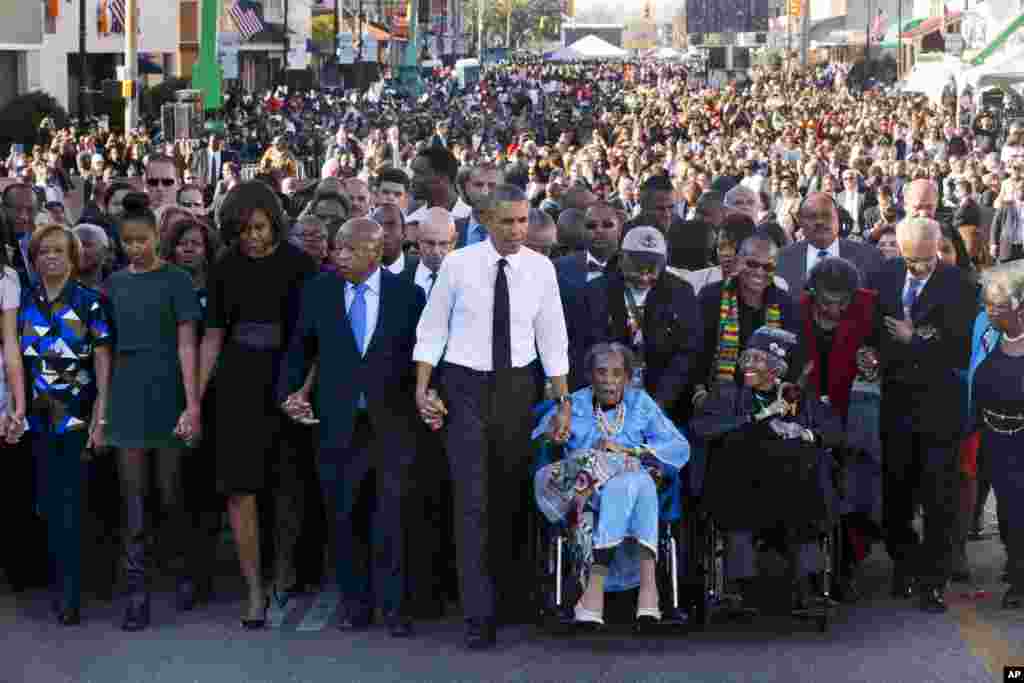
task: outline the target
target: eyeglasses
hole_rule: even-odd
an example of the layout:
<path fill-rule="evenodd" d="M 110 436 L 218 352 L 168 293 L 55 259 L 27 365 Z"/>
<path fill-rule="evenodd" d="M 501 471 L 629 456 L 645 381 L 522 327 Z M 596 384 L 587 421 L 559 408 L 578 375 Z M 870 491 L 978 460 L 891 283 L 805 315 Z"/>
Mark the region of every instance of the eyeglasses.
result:
<path fill-rule="evenodd" d="M 180 205 L 185 208 L 202 208 L 203 206 L 202 202 L 189 202 L 181 202 Z"/>
<path fill-rule="evenodd" d="M 752 270 L 761 270 L 768 274 L 772 274 L 776 272 L 777 267 L 775 263 L 769 262 L 761 262 L 748 259 L 745 262 L 745 268 Z"/>
<path fill-rule="evenodd" d="M 910 266 L 926 266 L 931 265 L 937 261 L 938 257 L 934 256 L 935 257 L 923 257 L 919 258 L 915 257 L 904 257 L 905 263 Z"/>
<path fill-rule="evenodd" d="M 172 178 L 147 178 L 146 182 L 149 187 L 156 187 L 160 186 L 169 187 L 173 186 L 176 182 L 176 179 Z"/>
<path fill-rule="evenodd" d="M 607 228 L 605 229 L 617 227 L 617 223 L 612 220 L 607 220 L 602 222 L 593 221 L 589 221 L 585 223 L 586 229 L 590 230 L 594 230 L 600 227 Z"/>

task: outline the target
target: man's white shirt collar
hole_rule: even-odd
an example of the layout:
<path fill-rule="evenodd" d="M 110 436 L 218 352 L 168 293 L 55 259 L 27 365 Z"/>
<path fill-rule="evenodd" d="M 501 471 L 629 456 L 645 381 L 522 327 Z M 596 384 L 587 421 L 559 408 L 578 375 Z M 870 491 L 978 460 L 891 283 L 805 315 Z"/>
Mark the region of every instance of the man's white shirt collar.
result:
<path fill-rule="evenodd" d="M 399 275 L 404 271 L 406 259 L 404 252 L 402 252 L 392 265 L 387 266 L 387 268 L 390 272 L 394 274 Z"/>
<path fill-rule="evenodd" d="M 840 256 L 839 249 L 839 239 L 836 239 L 829 247 L 823 250 L 818 249 L 812 244 L 808 242 L 807 263 L 807 270 L 808 272 L 819 262 L 819 254 L 822 250 L 828 252 L 830 258 L 836 258 Z"/>

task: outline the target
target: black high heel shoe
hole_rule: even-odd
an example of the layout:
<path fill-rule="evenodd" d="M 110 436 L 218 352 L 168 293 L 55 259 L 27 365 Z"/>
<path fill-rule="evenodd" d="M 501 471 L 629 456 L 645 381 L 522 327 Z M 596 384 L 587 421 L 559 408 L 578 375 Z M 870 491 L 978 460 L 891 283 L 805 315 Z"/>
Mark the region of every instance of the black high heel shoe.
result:
<path fill-rule="evenodd" d="M 264 629 L 266 625 L 266 614 L 270 604 L 270 596 L 266 596 L 263 611 L 263 617 L 255 619 L 244 617 L 240 620 L 241 627 L 245 630 L 251 631 Z"/>

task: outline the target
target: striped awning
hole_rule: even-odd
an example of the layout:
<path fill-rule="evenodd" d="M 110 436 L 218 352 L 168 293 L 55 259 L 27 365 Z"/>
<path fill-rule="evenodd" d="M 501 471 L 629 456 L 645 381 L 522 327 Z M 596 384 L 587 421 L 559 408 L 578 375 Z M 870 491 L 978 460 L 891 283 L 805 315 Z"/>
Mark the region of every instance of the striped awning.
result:
<path fill-rule="evenodd" d="M 956 11 L 948 13 L 945 17 L 939 16 L 931 17 L 926 19 L 909 31 L 905 29 L 903 39 L 912 39 L 926 35 L 943 28 L 943 23 L 948 24 L 959 19 L 962 12 Z"/>

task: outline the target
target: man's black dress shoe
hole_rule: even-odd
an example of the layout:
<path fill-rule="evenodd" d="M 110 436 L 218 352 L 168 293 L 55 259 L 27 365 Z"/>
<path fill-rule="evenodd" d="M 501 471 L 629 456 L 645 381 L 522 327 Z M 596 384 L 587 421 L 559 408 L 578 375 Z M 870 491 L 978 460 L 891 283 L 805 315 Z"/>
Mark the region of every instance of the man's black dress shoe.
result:
<path fill-rule="evenodd" d="M 353 631 L 366 630 L 371 626 L 373 619 L 373 613 L 371 608 L 360 606 L 344 607 L 344 611 L 340 616 L 338 626 L 340 630 Z"/>
<path fill-rule="evenodd" d="M 922 591 L 920 598 L 920 606 L 923 611 L 931 613 L 943 613 L 947 611 L 947 607 L 944 598 L 944 592 L 942 588 L 934 587 Z"/>
<path fill-rule="evenodd" d="M 891 589 L 891 595 L 895 598 L 909 598 L 913 596 L 915 584 L 915 578 L 912 576 L 900 570 L 894 570 Z"/>
<path fill-rule="evenodd" d="M 473 650 L 483 650 L 495 647 L 496 643 L 496 628 L 493 620 L 485 619 L 468 619 L 467 624 L 465 643 L 467 648 Z"/>
<path fill-rule="evenodd" d="M 63 626 L 75 626 L 81 624 L 81 616 L 79 608 L 69 608 L 60 609 L 57 613 L 56 618 L 58 623 Z"/>
<path fill-rule="evenodd" d="M 194 609 L 197 603 L 197 590 L 196 585 L 190 578 L 179 582 L 177 586 L 176 595 L 176 599 L 177 609 L 182 612 L 190 611 Z"/>
<path fill-rule="evenodd" d="M 385 616 L 385 622 L 391 637 L 396 638 L 407 638 L 413 636 L 413 628 L 412 621 L 408 618 L 395 613 L 391 613 Z"/>

